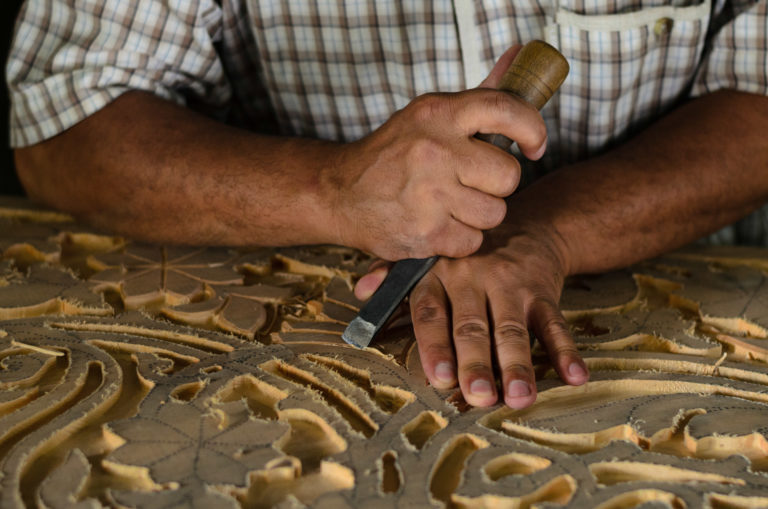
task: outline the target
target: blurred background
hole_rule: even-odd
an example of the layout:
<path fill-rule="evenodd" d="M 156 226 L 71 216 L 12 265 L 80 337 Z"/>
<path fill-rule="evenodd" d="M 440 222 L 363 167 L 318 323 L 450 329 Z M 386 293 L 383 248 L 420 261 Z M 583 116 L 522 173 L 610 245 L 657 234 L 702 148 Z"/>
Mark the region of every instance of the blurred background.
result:
<path fill-rule="evenodd" d="M 0 0 L 0 18 L 2 22 L 0 29 L 0 50 L 3 74 L 0 107 L 0 135 L 2 142 L 0 153 L 0 195 L 22 195 L 23 191 L 17 179 L 13 165 L 12 153 L 9 147 L 8 123 L 9 115 L 9 104 L 8 91 L 5 76 L 5 68 L 16 16 L 24 0 Z"/>

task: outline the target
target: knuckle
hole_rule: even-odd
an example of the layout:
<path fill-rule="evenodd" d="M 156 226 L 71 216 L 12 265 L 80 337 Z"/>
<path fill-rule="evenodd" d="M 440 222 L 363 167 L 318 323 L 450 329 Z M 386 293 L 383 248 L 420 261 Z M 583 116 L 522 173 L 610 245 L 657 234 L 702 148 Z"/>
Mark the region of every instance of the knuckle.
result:
<path fill-rule="evenodd" d="M 483 235 L 481 231 L 475 230 L 470 236 L 468 243 L 469 254 L 476 252 L 481 246 L 483 242 Z"/>
<path fill-rule="evenodd" d="M 415 222 L 410 229 L 414 238 L 419 242 L 424 242 L 429 243 L 433 234 L 434 226 L 432 222 L 424 220 L 420 220 Z"/>
<path fill-rule="evenodd" d="M 573 343 L 569 342 L 567 343 L 557 344 L 552 346 L 548 348 L 554 356 L 559 357 L 578 357 L 579 355 L 578 351 L 576 347 Z"/>
<path fill-rule="evenodd" d="M 493 112 L 498 112 L 503 115 L 509 115 L 513 114 L 513 105 L 510 98 L 507 93 L 496 91 L 489 91 L 482 97 L 483 106 L 487 109 Z"/>
<path fill-rule="evenodd" d="M 505 201 L 501 199 L 494 199 L 489 203 L 487 213 L 484 215 L 488 225 L 488 228 L 492 228 L 502 223 L 507 213 L 507 207 Z"/>
<path fill-rule="evenodd" d="M 474 271 L 474 263 L 470 259 L 464 258 L 460 258 L 452 261 L 452 272 L 457 275 L 460 279 L 462 281 L 468 282 L 472 280 L 473 275 Z"/>
<path fill-rule="evenodd" d="M 447 95 L 438 93 L 426 93 L 412 100 L 410 104 L 413 110 L 414 118 L 417 122 L 433 122 L 436 118 L 440 118 L 448 113 L 449 107 Z"/>
<path fill-rule="evenodd" d="M 408 161 L 413 165 L 420 169 L 427 163 L 433 163 L 441 159 L 441 155 L 443 148 L 439 142 L 433 138 L 422 136 L 411 140 L 407 156 Z"/>
<path fill-rule="evenodd" d="M 463 242 L 459 237 L 449 238 L 451 239 L 441 237 L 441 242 L 437 246 L 439 254 L 446 257 L 451 258 L 459 258 L 465 255 L 461 255 Z"/>
<path fill-rule="evenodd" d="M 540 115 L 536 111 L 536 121 L 525 122 L 525 128 L 518 138 L 520 142 L 522 142 L 528 145 L 537 147 L 542 145 L 547 140 L 547 133 L 546 126 Z"/>
<path fill-rule="evenodd" d="M 479 375 L 488 373 L 491 369 L 490 365 L 484 362 L 480 361 L 473 361 L 469 362 L 461 363 L 459 367 L 459 371 L 464 375 L 475 374 Z"/>
<path fill-rule="evenodd" d="M 524 341 L 528 342 L 529 333 L 527 327 L 519 321 L 503 321 L 495 326 L 494 335 L 498 345 L 514 345 L 519 344 Z"/>
<path fill-rule="evenodd" d="M 421 351 L 420 352 L 425 358 L 434 359 L 448 359 L 453 358 L 453 350 L 450 344 L 448 344 L 441 342 L 431 342 L 424 344 L 420 344 Z"/>
<path fill-rule="evenodd" d="M 456 341 L 468 343 L 474 343 L 489 342 L 489 328 L 487 323 L 479 317 L 467 317 L 456 321 L 454 325 L 454 337 Z"/>
<path fill-rule="evenodd" d="M 500 190 L 502 195 L 505 196 L 512 194 L 517 187 L 520 181 L 521 171 L 519 163 L 516 159 L 512 158 L 513 162 L 506 166 L 501 173 L 500 182 Z"/>
<path fill-rule="evenodd" d="M 542 329 L 544 334 L 554 338 L 565 338 L 570 340 L 570 330 L 564 320 L 564 319 L 558 316 L 552 316 L 543 325 Z"/>
<path fill-rule="evenodd" d="M 483 240 L 483 235 L 481 230 L 473 230 L 455 241 L 451 247 L 447 251 L 446 255 L 455 258 L 462 258 L 470 255 L 475 252 L 481 247 Z"/>
<path fill-rule="evenodd" d="M 424 324 L 443 324 L 447 323 L 447 315 L 445 307 L 435 297 L 430 294 L 421 294 L 412 299 L 412 313 L 414 321 Z"/>
<path fill-rule="evenodd" d="M 422 218 L 414 223 L 409 227 L 405 226 L 409 230 L 413 245 L 429 250 L 433 250 L 439 244 L 441 237 L 439 234 L 442 229 L 437 219 L 433 218 Z"/>
<path fill-rule="evenodd" d="M 508 289 L 519 288 L 521 285 L 519 275 L 514 264 L 508 260 L 504 259 L 495 259 L 493 263 L 488 266 L 486 270 L 488 280 L 496 282 L 498 287 Z"/>
<path fill-rule="evenodd" d="M 503 374 L 507 375 L 511 378 L 520 379 L 524 379 L 533 380 L 534 378 L 531 364 L 525 364 L 518 362 L 511 362 L 501 367 L 501 369 Z"/>

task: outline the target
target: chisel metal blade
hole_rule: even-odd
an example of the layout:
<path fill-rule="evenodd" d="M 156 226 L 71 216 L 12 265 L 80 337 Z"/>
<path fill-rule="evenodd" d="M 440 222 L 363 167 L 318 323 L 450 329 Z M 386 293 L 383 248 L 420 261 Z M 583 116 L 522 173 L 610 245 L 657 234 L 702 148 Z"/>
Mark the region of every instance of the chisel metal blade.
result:
<path fill-rule="evenodd" d="M 417 282 L 422 278 L 437 261 L 438 257 L 434 256 L 426 259 L 407 259 L 396 262 L 378 289 L 344 331 L 342 337 L 348 344 L 361 348 L 367 347 L 395 310 Z"/>

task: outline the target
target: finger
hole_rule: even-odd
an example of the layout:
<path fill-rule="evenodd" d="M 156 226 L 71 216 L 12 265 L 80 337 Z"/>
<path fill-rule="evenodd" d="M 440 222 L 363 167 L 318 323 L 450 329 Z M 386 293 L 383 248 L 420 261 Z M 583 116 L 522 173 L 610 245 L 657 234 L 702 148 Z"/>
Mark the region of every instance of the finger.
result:
<path fill-rule="evenodd" d="M 532 159 L 540 157 L 546 145 L 546 127 L 541 116 L 534 106 L 506 92 L 479 88 L 457 93 L 447 97 L 457 125 L 467 137 L 479 133 L 500 133 L 516 141 L 524 155 Z"/>
<path fill-rule="evenodd" d="M 489 305 L 492 317 L 494 342 L 499 366 L 501 370 L 505 403 L 512 408 L 521 409 L 530 406 L 535 401 L 537 393 L 533 368 L 531 358 L 529 333 L 526 324 L 525 313 L 520 299 L 516 297 L 512 288 L 499 286 L 489 290 Z"/>
<path fill-rule="evenodd" d="M 522 49 L 522 45 L 518 44 L 507 49 L 498 60 L 487 77 L 477 88 L 498 88 L 504 74 L 511 64 L 518 52 Z"/>
<path fill-rule="evenodd" d="M 588 381 L 589 376 L 587 368 L 579 354 L 564 318 L 554 302 L 544 299 L 539 299 L 532 304 L 530 312 L 531 326 L 538 338 L 545 347 L 554 366 L 562 380 L 571 385 L 581 385 Z"/>
<path fill-rule="evenodd" d="M 503 199 L 490 196 L 474 189 L 461 186 L 457 193 L 451 195 L 451 201 L 449 208 L 453 218 L 470 227 L 480 230 L 485 230 L 493 228 L 499 225 L 505 219 L 507 208 L 506 203 Z"/>
<path fill-rule="evenodd" d="M 378 258 L 379 259 L 374 259 L 369 265 L 367 271 L 369 272 L 373 272 L 373 271 L 382 267 L 390 267 L 393 263 L 386 260 Z"/>
<path fill-rule="evenodd" d="M 470 148 L 467 152 L 467 160 L 456 160 L 456 174 L 459 181 L 463 185 L 493 196 L 503 198 L 512 194 L 519 184 L 521 173 L 520 165 L 516 158 L 510 154 L 501 150 L 486 142 L 473 138 L 468 138 Z"/>
<path fill-rule="evenodd" d="M 413 289 L 410 296 L 410 302 L 414 331 L 416 337 L 421 360 L 424 371 L 431 384 L 440 389 L 445 389 L 455 386 L 456 380 L 455 359 L 450 337 L 448 304 L 445 292 L 439 279 L 430 271 Z"/>
<path fill-rule="evenodd" d="M 379 260 L 373 264 L 372 264 L 367 274 L 362 276 L 355 286 L 354 291 L 355 297 L 360 300 L 365 300 L 369 299 L 385 279 L 392 264 L 381 260 Z"/>
<path fill-rule="evenodd" d="M 456 353 L 459 384 L 466 401 L 473 406 L 487 406 L 495 404 L 498 398 L 496 390 L 492 366 L 491 343 L 486 304 L 485 292 L 472 281 L 472 275 L 468 274 L 463 278 L 461 274 L 453 273 L 450 286 L 446 286 L 446 292 L 450 299 L 452 322 L 453 341 Z"/>

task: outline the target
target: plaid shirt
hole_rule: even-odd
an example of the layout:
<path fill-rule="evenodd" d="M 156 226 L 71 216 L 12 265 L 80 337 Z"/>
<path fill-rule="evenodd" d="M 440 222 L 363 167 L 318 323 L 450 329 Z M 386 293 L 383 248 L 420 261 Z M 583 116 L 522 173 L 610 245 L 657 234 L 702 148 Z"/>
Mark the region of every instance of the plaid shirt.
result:
<path fill-rule="evenodd" d="M 509 45 L 539 38 L 559 48 L 571 64 L 571 72 L 560 91 L 542 112 L 548 127 L 548 154 L 538 169 L 547 169 L 584 158 L 617 143 L 671 107 L 686 93 L 694 96 L 725 88 L 768 95 L 768 4 L 766 0 L 437 0 L 426 1 L 344 0 L 106 0 L 27 0 L 20 14 L 6 72 L 11 96 L 11 145 L 17 147 L 34 144 L 58 134 L 97 111 L 128 90 L 144 90 L 233 124 L 261 131 L 348 141 L 365 136 L 419 94 L 431 91 L 456 91 L 477 85 Z M 721 240 L 768 241 L 768 212 L 751 217 L 746 239 L 734 228 L 721 233 Z M 708 25 L 727 7 L 737 15 L 707 42 Z"/>

